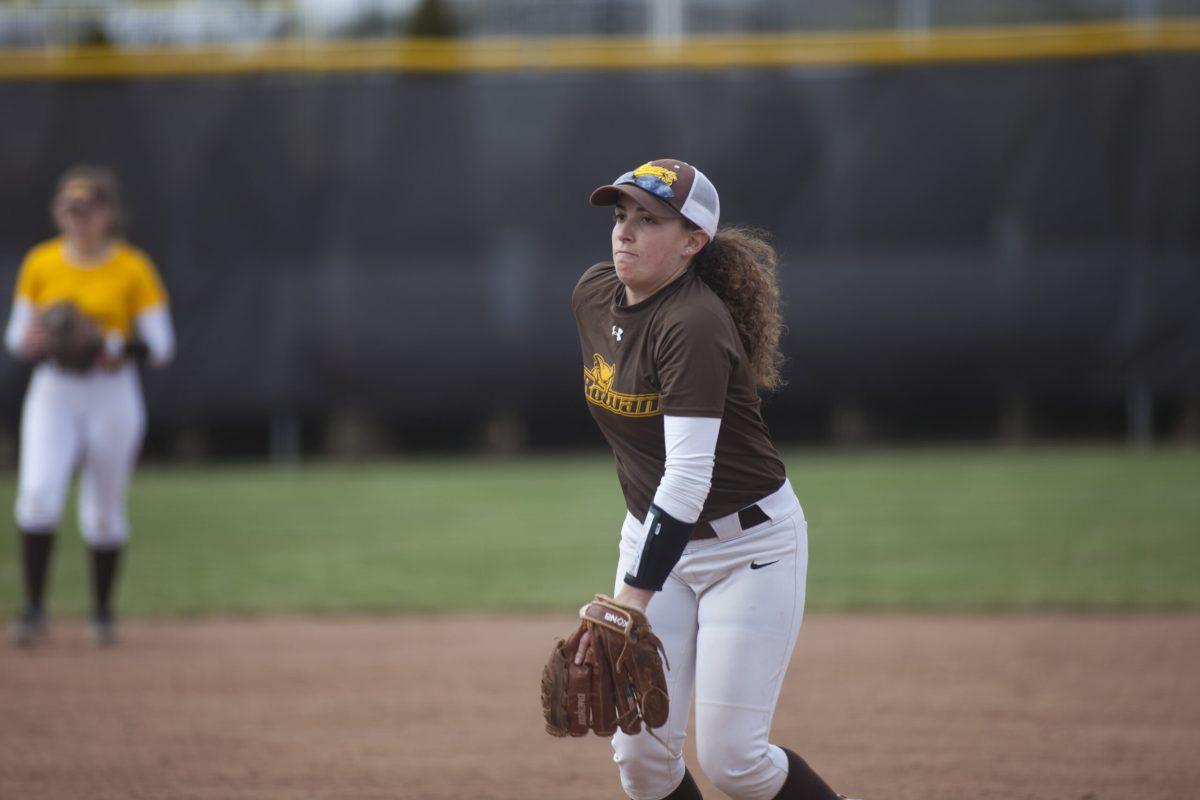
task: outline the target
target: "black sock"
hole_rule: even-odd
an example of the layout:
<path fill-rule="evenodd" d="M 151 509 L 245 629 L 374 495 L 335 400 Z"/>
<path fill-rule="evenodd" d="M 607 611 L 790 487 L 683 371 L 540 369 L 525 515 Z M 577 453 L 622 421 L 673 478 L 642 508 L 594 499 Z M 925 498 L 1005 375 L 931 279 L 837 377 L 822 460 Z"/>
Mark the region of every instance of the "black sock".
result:
<path fill-rule="evenodd" d="M 685 774 L 679 786 L 663 800 L 703 800 L 702 796 L 690 773 L 685 768 Z"/>
<path fill-rule="evenodd" d="M 47 574 L 55 539 L 54 532 L 40 532 L 36 533 L 21 531 L 20 541 L 24 575 L 26 610 L 37 613 L 44 613 L 44 595 Z"/>
<path fill-rule="evenodd" d="M 838 796 L 825 782 L 800 756 L 786 748 L 780 748 L 787 754 L 789 769 L 788 776 L 780 792 L 776 795 L 775 800 L 837 800 Z"/>
<path fill-rule="evenodd" d="M 118 568 L 121 548 L 91 549 L 93 601 L 93 611 L 96 618 L 102 620 L 111 620 L 111 602 L 112 592 Z"/>

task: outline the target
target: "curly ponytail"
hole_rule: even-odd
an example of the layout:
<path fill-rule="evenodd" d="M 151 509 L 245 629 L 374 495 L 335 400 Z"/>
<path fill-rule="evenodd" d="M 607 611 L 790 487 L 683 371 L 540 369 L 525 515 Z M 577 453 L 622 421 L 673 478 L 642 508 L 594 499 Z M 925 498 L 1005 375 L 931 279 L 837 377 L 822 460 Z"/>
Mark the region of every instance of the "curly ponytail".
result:
<path fill-rule="evenodd" d="M 729 309 L 749 359 L 751 369 L 760 388 L 773 391 L 784 384 L 780 373 L 783 360 L 779 345 L 783 327 L 776 270 L 777 256 L 764 231 L 735 227 L 719 229 L 715 237 L 692 259 L 691 266 L 699 277 L 719 296 Z"/>

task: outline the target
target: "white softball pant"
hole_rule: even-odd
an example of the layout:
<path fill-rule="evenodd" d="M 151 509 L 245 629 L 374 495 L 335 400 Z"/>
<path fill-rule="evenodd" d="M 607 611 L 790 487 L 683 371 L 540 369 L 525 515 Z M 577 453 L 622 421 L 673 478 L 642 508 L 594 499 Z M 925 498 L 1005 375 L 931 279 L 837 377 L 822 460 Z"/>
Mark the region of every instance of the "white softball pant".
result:
<path fill-rule="evenodd" d="M 145 412 L 137 370 L 129 364 L 111 372 L 97 368 L 83 374 L 66 371 L 45 362 L 35 369 L 25 399 L 22 414 L 16 520 L 20 529 L 31 532 L 52 531 L 58 527 L 73 473 L 78 466 L 81 474 L 78 507 L 79 524 L 84 540 L 93 548 L 118 547 L 126 541 L 129 531 L 126 510 L 126 492 L 145 429 Z"/>
<path fill-rule="evenodd" d="M 632 800 L 659 800 L 672 792 L 684 775 L 683 749 L 690 704 L 694 691 L 698 764 L 717 789 L 738 800 L 769 800 L 778 793 L 787 777 L 787 756 L 768 741 L 773 714 L 803 617 L 807 563 L 807 522 L 789 483 L 767 500 L 785 513 L 744 532 L 717 525 L 720 537 L 691 541 L 665 584 L 648 605 L 648 616 L 654 631 L 662 640 L 670 663 L 667 677 L 671 708 L 667 725 L 655 731 L 679 757 L 675 757 L 645 732 L 632 736 L 617 732 L 612 741 L 623 787 Z M 628 514 L 622 532 L 616 584 L 618 588 L 642 544 L 641 523 Z"/>

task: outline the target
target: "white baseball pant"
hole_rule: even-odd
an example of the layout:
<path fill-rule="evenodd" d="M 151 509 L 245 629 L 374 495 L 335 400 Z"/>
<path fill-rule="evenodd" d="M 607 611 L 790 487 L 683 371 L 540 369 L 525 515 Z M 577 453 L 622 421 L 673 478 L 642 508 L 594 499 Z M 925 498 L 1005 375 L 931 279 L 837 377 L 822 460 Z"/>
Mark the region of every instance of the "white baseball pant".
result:
<path fill-rule="evenodd" d="M 768 741 L 774 710 L 802 621 L 808 556 L 806 519 L 787 482 L 762 504 L 773 519 L 744 531 L 729 529 L 729 524 L 714 525 L 720 537 L 691 541 L 665 584 L 648 605 L 648 617 L 655 633 L 662 639 L 670 664 L 667 677 L 671 708 L 667 725 L 655 731 L 679 757 L 675 757 L 645 732 L 632 736 L 617 732 L 612 741 L 623 787 L 632 800 L 659 800 L 674 791 L 685 773 L 682 752 L 693 691 L 696 711 L 697 753 L 701 770 L 718 789 L 737 800 L 770 800 L 779 792 L 788 774 L 786 753 Z M 619 589 L 642 544 L 642 525 L 630 514 L 623 525 L 616 584 Z"/>
<path fill-rule="evenodd" d="M 77 465 L 81 474 L 78 507 L 79 523 L 83 539 L 93 548 L 117 548 L 126 541 L 129 531 L 126 510 L 126 492 L 144 434 L 145 412 L 137 371 L 131 364 L 112 371 L 96 368 L 81 374 L 66 371 L 48 362 L 36 367 L 25 398 L 22 414 L 16 520 L 20 529 L 31 532 L 52 532 L 59 524 L 71 480 Z"/>

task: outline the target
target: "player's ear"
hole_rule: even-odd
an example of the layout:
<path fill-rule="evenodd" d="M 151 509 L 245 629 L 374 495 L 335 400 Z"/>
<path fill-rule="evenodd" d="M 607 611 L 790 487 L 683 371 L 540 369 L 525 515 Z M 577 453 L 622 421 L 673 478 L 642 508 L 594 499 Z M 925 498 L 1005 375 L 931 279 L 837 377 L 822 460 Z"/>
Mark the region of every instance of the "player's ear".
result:
<path fill-rule="evenodd" d="M 696 228 L 688 230 L 688 235 L 685 240 L 683 255 L 689 257 L 693 256 L 697 253 L 708 243 L 709 239 L 708 235 L 701 229 Z"/>

